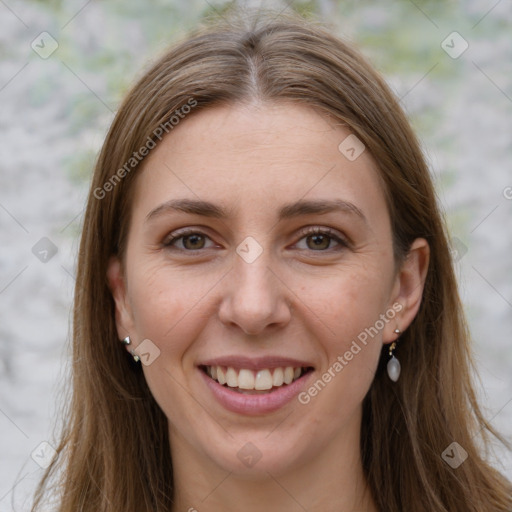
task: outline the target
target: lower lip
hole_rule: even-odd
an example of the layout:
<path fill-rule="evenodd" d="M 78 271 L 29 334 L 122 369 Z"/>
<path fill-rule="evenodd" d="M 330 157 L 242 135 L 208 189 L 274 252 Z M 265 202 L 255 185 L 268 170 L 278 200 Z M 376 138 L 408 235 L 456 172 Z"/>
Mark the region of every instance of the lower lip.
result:
<path fill-rule="evenodd" d="M 307 381 L 313 372 L 307 373 L 288 385 L 284 385 L 280 388 L 266 394 L 258 394 L 252 395 L 237 392 L 226 386 L 221 385 L 216 381 L 211 378 L 202 370 L 198 369 L 204 381 L 220 404 L 230 411 L 241 414 L 250 415 L 259 415 L 276 411 L 291 401 L 304 388 Z"/>

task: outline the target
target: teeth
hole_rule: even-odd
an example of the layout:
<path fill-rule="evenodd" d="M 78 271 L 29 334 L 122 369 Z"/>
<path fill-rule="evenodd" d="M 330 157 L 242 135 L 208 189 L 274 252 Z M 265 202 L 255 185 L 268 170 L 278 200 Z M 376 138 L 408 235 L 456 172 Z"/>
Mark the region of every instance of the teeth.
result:
<path fill-rule="evenodd" d="M 290 384 L 293 380 L 294 373 L 294 369 L 291 367 L 286 367 L 284 373 L 284 383 L 286 384 Z"/>
<path fill-rule="evenodd" d="M 249 370 L 243 369 L 239 371 L 238 380 L 238 384 L 237 384 L 240 389 L 255 389 L 255 378 L 253 372 Z M 234 374 L 236 374 L 233 369 Z"/>
<path fill-rule="evenodd" d="M 226 377 L 227 385 L 230 387 L 238 387 L 238 377 L 237 373 L 233 368 L 229 367 L 228 366 L 226 373 Z"/>
<path fill-rule="evenodd" d="M 267 390 L 273 388 L 273 379 L 269 369 L 265 369 L 257 372 L 255 382 L 254 389 L 259 390 Z M 243 369 L 240 373 L 242 373 Z"/>
<path fill-rule="evenodd" d="M 274 370 L 273 379 L 273 385 L 276 386 L 281 386 L 284 382 L 284 372 L 282 368 L 277 368 Z"/>
<path fill-rule="evenodd" d="M 272 369 L 264 369 L 254 372 L 253 370 L 245 369 L 236 370 L 232 367 L 212 366 L 208 366 L 205 371 L 212 379 L 216 380 L 222 385 L 226 384 L 231 388 L 237 388 L 240 390 L 255 390 L 259 391 L 270 390 L 274 387 L 279 387 L 284 384 L 289 385 L 303 374 L 303 367 L 280 367 Z"/>
<path fill-rule="evenodd" d="M 217 374 L 217 378 L 218 382 L 222 385 L 226 384 L 226 378 L 224 370 L 223 371 L 222 367 L 216 367 Z"/>

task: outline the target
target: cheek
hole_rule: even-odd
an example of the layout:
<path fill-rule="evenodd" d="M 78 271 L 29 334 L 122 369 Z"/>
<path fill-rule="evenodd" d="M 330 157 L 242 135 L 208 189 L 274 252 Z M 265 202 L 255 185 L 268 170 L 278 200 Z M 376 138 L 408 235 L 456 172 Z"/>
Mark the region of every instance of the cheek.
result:
<path fill-rule="evenodd" d="M 328 330 L 334 340 L 334 347 L 342 348 L 348 342 L 373 325 L 385 311 L 389 297 L 389 290 L 386 281 L 382 279 L 381 272 L 377 269 L 373 272 L 368 269 L 355 268 L 348 270 L 340 270 L 338 275 L 326 280 L 312 280 L 310 284 L 301 289 L 301 300 L 306 305 L 317 315 L 321 322 Z"/>
<path fill-rule="evenodd" d="M 326 361 L 318 376 L 323 382 L 306 392 L 324 409 L 324 413 L 340 418 L 348 416 L 363 399 L 373 379 L 382 348 L 382 334 L 384 326 L 389 322 L 393 322 L 394 311 L 387 311 L 389 290 L 378 269 L 373 272 L 366 268 L 364 272 L 355 269 L 350 272 L 341 272 L 338 278 L 319 286 L 319 282 L 312 288 L 306 286 L 303 293 L 304 304 L 309 306 L 310 312 L 305 307 L 303 313 L 311 318 L 316 315 L 321 331 L 312 335 L 318 337 L 326 356 Z M 324 384 L 328 391 L 323 392 Z"/>
<path fill-rule="evenodd" d="M 136 329 L 141 336 L 150 338 L 156 343 L 161 343 L 166 334 L 170 334 L 179 324 L 179 320 L 185 316 L 193 303 L 193 296 L 190 292 L 190 288 L 182 286 L 178 279 L 174 278 L 171 273 L 160 272 L 156 269 L 140 273 L 133 281 L 131 292 L 131 303 Z"/>
<path fill-rule="evenodd" d="M 137 334 L 140 339 L 148 338 L 157 345 L 167 358 L 181 358 L 184 352 L 199 333 L 211 312 L 208 308 L 208 297 L 222 276 L 212 272 L 199 272 L 192 269 L 178 269 L 161 262 L 148 264 L 141 259 L 138 263 L 134 263 L 130 284 L 130 294 L 133 317 Z"/>
<path fill-rule="evenodd" d="M 191 273 L 180 271 L 165 265 L 146 265 L 141 261 L 133 266 L 138 270 L 132 276 L 130 294 L 136 334 L 140 341 L 150 339 L 159 349 L 159 355 L 151 364 L 142 366 L 146 381 L 153 396 L 172 424 L 182 425 L 182 429 L 186 430 L 200 410 L 196 410 L 196 403 L 191 405 L 189 395 L 182 390 L 187 384 L 192 366 L 186 355 L 204 327 L 203 321 L 199 317 L 206 317 L 204 309 L 207 300 L 205 296 L 212 285 L 209 281 Z"/>

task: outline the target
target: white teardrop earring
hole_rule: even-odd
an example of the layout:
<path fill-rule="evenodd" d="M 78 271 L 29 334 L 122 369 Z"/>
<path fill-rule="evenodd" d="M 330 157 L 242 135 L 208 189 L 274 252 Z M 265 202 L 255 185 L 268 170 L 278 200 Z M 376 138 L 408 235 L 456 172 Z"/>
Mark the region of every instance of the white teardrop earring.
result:
<path fill-rule="evenodd" d="M 391 343 L 389 350 L 389 354 L 390 358 L 387 364 L 387 372 L 389 377 L 393 382 L 397 382 L 399 378 L 401 370 L 401 366 L 399 360 L 394 356 L 393 352 L 396 347 L 396 340 Z M 402 332 L 397 328 L 394 332 L 399 336 Z"/>

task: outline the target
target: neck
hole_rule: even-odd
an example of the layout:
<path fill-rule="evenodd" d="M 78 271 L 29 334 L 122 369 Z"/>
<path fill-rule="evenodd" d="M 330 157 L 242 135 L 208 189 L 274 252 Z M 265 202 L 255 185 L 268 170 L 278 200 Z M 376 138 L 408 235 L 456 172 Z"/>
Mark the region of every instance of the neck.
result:
<path fill-rule="evenodd" d="M 327 512 L 331 511 L 354 512 L 378 512 L 366 483 L 362 467 L 359 448 L 359 429 L 352 429 L 352 437 L 345 432 L 335 442 L 325 446 L 323 452 L 310 455 L 285 470 L 279 471 L 264 466 L 257 470 L 258 462 L 250 474 L 242 474 L 222 468 L 211 459 L 200 453 L 176 432 L 171 429 L 171 445 L 174 475 L 174 505 L 171 512 L 240 512 L 280 511 L 295 512 Z"/>

